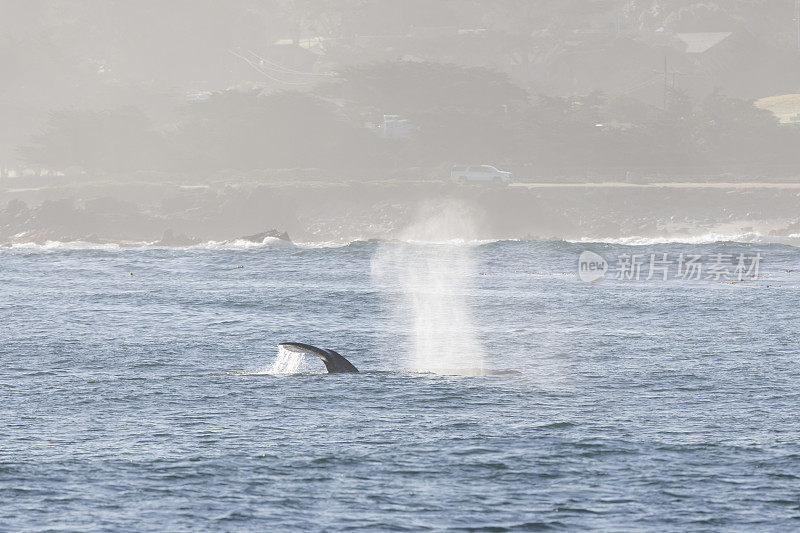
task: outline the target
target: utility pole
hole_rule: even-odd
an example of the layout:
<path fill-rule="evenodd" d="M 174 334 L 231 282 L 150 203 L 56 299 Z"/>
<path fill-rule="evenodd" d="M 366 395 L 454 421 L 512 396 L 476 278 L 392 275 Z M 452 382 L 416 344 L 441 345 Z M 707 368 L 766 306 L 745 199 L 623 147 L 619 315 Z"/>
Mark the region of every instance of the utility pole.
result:
<path fill-rule="evenodd" d="M 664 103 L 663 107 L 666 112 L 667 107 L 668 97 L 668 70 L 667 57 L 665 54 L 664 61 Z M 800 0 L 796 1 L 800 2 Z"/>
<path fill-rule="evenodd" d="M 796 0 L 795 5 L 795 18 L 794 18 L 796 26 L 797 32 L 797 43 L 798 51 L 800 51 L 800 0 Z"/>

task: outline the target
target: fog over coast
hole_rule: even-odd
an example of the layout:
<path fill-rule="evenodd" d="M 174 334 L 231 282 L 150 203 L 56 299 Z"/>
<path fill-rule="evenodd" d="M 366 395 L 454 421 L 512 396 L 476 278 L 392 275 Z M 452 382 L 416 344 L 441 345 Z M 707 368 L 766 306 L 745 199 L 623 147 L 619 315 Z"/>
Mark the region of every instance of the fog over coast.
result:
<path fill-rule="evenodd" d="M 0 30 L 0 244 L 55 241 L 144 242 L 178 246 L 232 239 L 274 230 L 302 243 L 396 238 L 422 204 L 457 201 L 476 217 L 479 236 L 486 239 L 793 238 L 800 224 L 797 185 L 800 181 L 800 52 L 792 2 L 655 0 L 585 1 L 528 0 L 409 2 L 231 1 L 121 2 L 5 1 Z"/>

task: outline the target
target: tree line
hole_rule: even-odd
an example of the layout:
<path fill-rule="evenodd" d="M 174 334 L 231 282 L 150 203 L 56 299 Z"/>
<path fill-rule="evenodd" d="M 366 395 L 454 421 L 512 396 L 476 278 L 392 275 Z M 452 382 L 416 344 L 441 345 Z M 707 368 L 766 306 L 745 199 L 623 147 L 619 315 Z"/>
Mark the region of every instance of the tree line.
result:
<path fill-rule="evenodd" d="M 133 106 L 100 111 L 73 109 L 53 113 L 44 131 L 28 140 L 18 151 L 28 164 L 56 170 L 78 168 L 99 174 L 150 170 L 199 174 L 226 171 L 297 168 L 346 169 L 413 167 L 434 167 L 461 162 L 491 162 L 509 166 L 584 167 L 594 169 L 699 166 L 734 172 L 748 165 L 797 164 L 800 129 L 780 124 L 770 112 L 756 108 L 752 103 L 716 92 L 697 102 L 677 90 L 670 90 L 665 107 L 647 104 L 630 97 L 597 93 L 584 96 L 559 97 L 532 95 L 498 71 L 441 64 L 400 61 L 372 63 L 347 68 L 310 91 L 220 91 L 174 109 L 174 121 L 157 129 L 145 113 Z M 381 136 L 379 127 L 384 115 L 395 115 L 409 122 L 409 135 Z"/>

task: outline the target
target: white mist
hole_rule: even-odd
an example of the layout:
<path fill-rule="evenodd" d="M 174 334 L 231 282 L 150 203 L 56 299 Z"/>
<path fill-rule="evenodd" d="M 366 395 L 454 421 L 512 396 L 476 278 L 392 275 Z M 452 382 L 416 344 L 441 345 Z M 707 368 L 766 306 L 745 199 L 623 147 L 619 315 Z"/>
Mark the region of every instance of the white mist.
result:
<path fill-rule="evenodd" d="M 400 242 L 382 243 L 371 261 L 373 281 L 392 297 L 398 319 L 403 326 L 409 328 L 408 365 L 412 371 L 448 374 L 468 374 L 483 373 L 483 355 L 470 309 L 469 298 L 477 272 L 473 241 L 475 236 L 474 218 L 459 204 L 450 202 L 443 205 L 429 206 L 421 212 L 416 221 L 399 234 Z"/>

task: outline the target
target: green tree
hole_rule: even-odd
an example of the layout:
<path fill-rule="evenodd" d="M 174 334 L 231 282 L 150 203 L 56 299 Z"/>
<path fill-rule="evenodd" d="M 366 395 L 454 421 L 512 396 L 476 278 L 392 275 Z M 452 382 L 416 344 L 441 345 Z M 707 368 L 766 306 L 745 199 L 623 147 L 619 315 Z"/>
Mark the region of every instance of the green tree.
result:
<path fill-rule="evenodd" d="M 53 113 L 44 132 L 33 137 L 30 144 L 20 148 L 22 159 L 29 164 L 57 170 L 73 167 L 80 167 L 91 172 L 123 172 L 154 168 L 158 166 L 162 137 L 152 129 L 148 118 L 135 107 L 100 112 L 81 110 L 72 110 Z"/>
<path fill-rule="evenodd" d="M 516 106 L 525 102 L 527 95 L 523 89 L 513 84 L 505 74 L 481 68 L 468 68 L 452 65 L 421 62 L 400 61 L 358 65 L 344 69 L 340 72 L 338 81 L 320 90 L 332 96 L 338 96 L 380 113 L 397 114 L 420 113 L 433 109 L 458 108 L 470 111 L 497 113 L 505 106 Z"/>
<path fill-rule="evenodd" d="M 293 92 L 262 94 L 258 92 L 227 91 L 214 94 L 210 99 L 185 106 L 179 130 L 172 139 L 177 167 L 194 170 L 287 168 L 298 167 L 346 166 L 360 159 L 365 160 L 360 151 L 368 152 L 373 136 L 365 129 L 348 122 L 334 105 L 311 95 Z"/>

